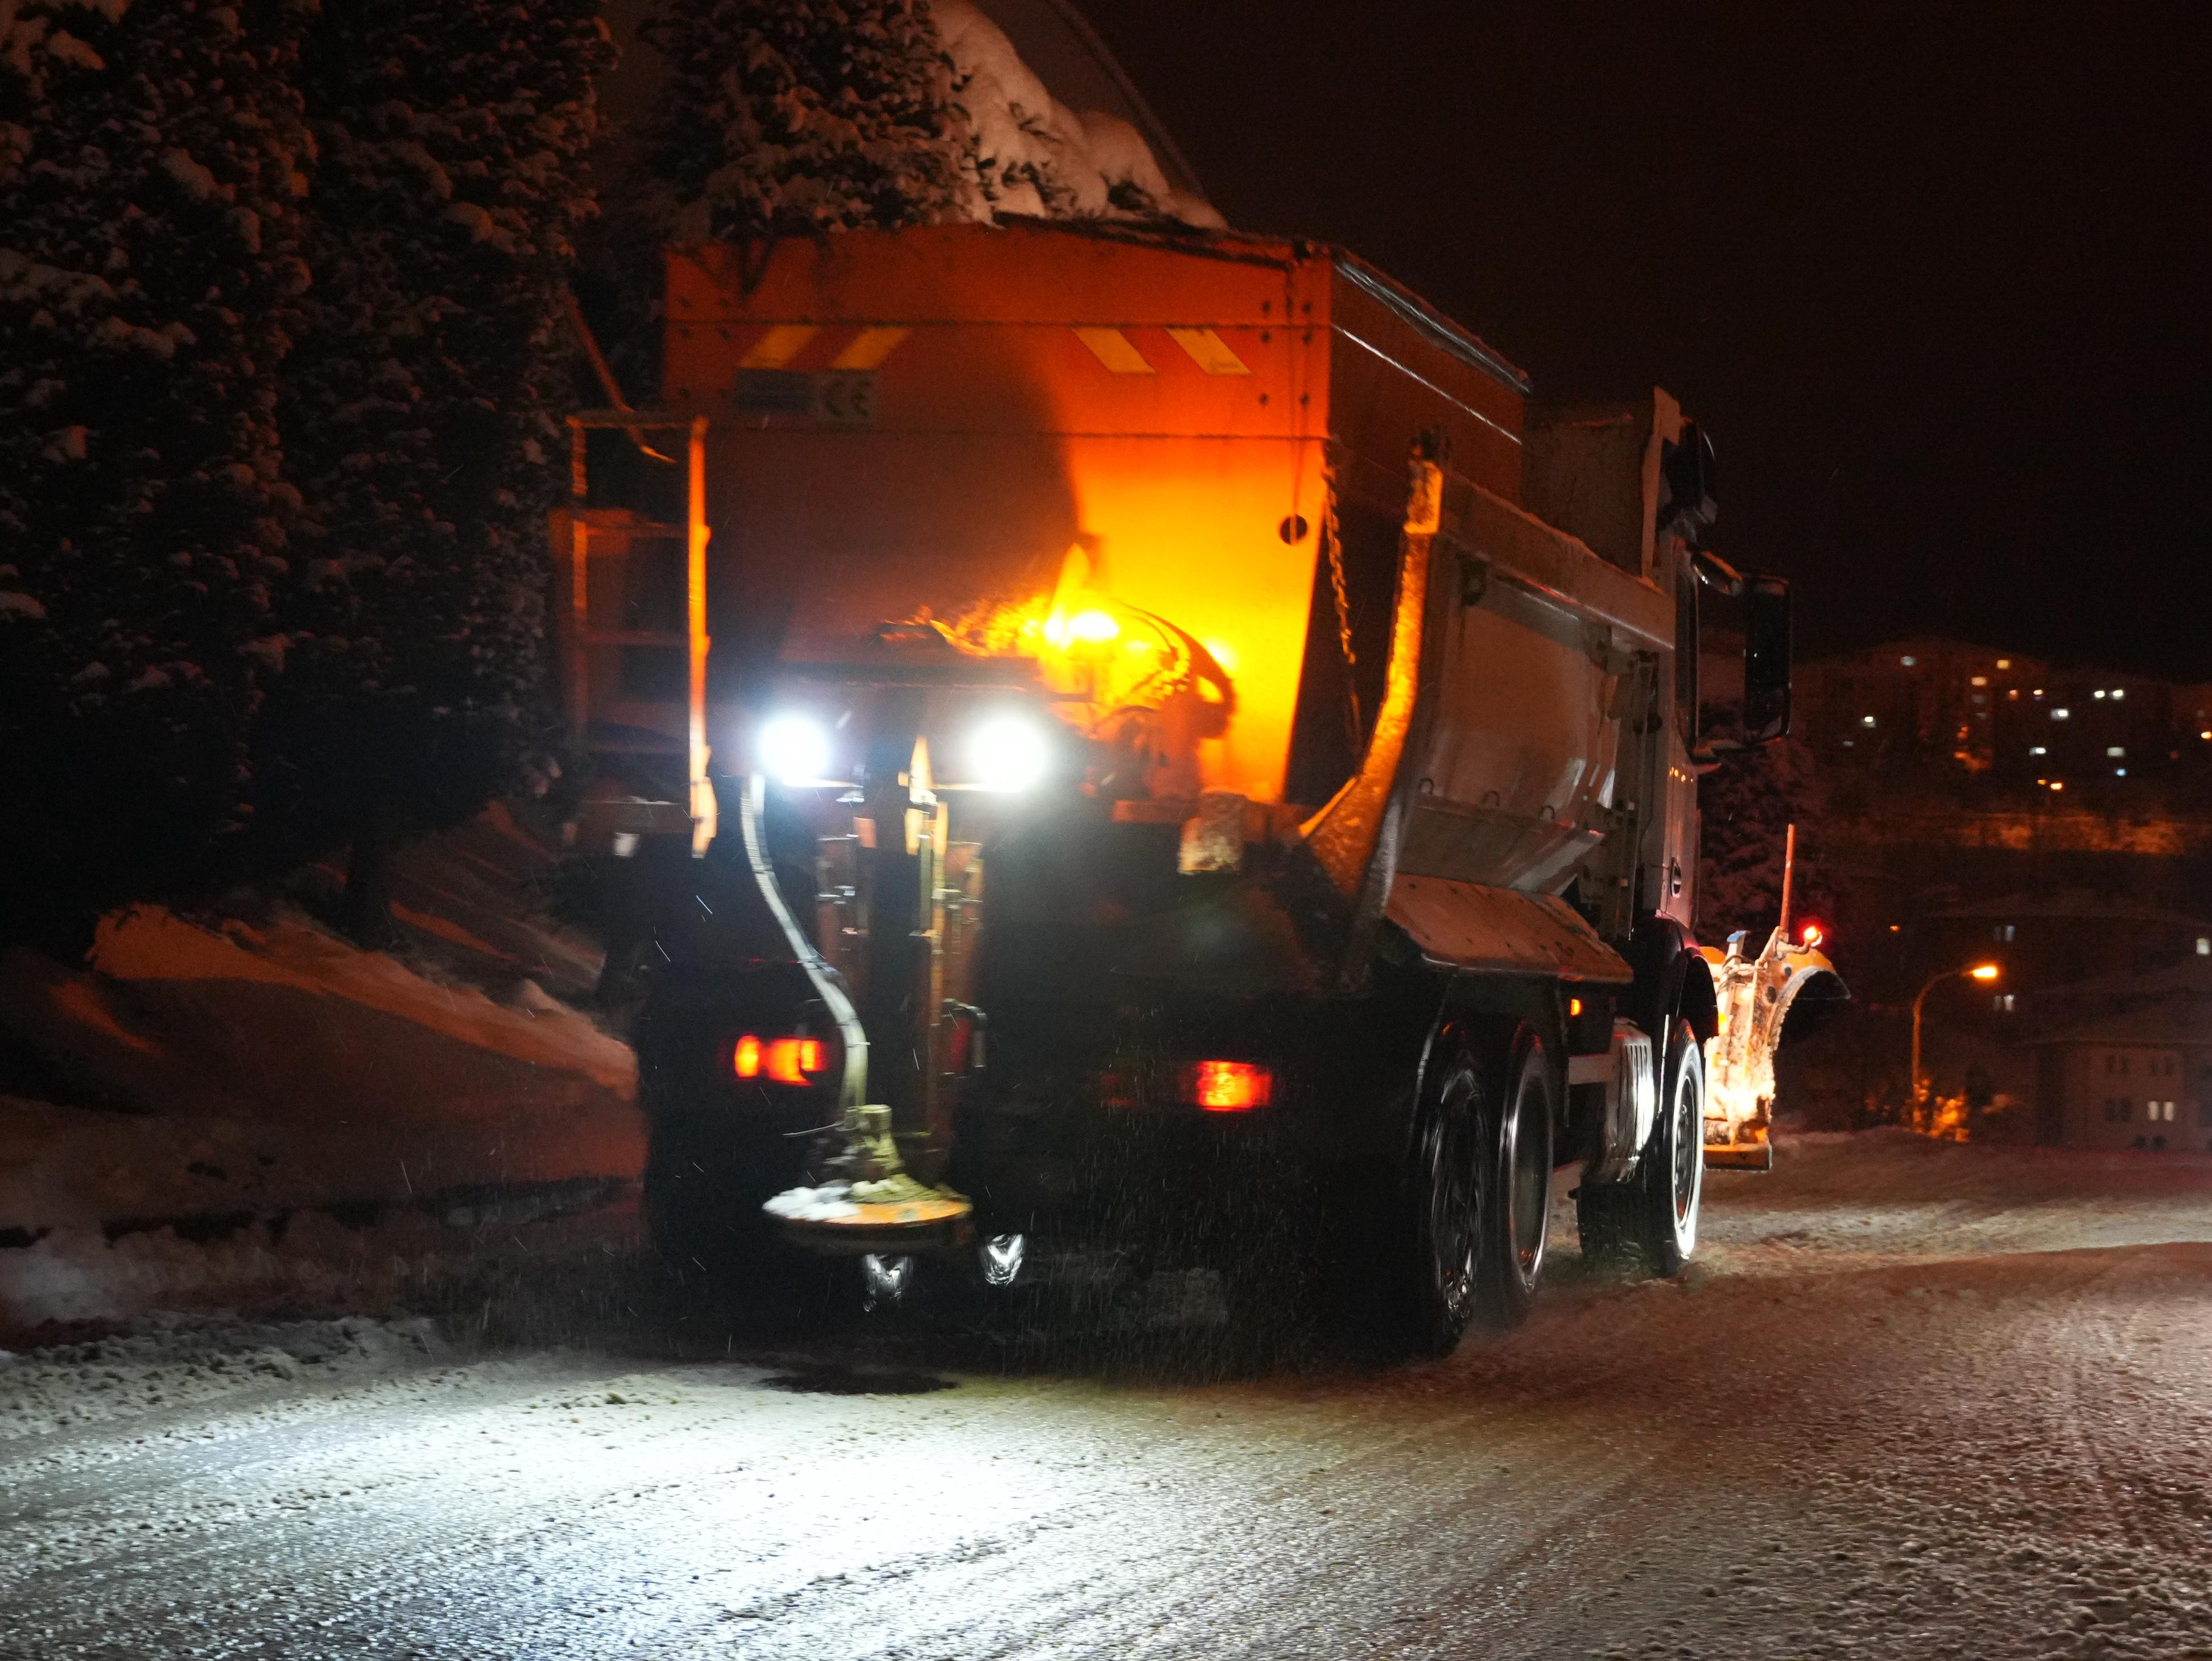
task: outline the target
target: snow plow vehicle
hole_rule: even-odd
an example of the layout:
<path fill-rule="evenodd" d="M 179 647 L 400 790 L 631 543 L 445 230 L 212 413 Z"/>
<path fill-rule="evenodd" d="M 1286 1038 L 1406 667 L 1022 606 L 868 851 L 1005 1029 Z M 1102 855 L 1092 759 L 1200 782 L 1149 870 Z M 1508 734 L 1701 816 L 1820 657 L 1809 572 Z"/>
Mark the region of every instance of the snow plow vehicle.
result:
<path fill-rule="evenodd" d="M 1743 743 L 1780 737 L 1789 718 L 1789 591 L 1701 549 L 1713 515 L 1710 445 L 1664 392 L 1612 407 L 1545 408 L 1501 355 L 1353 256 L 1323 245 L 1232 234 L 1038 223 L 941 227 L 670 254 L 663 407 L 576 417 L 577 500 L 562 517 L 570 705 L 580 744 L 631 767 L 656 757 L 686 778 L 697 852 L 683 912 L 665 923 L 636 1038 L 652 1142 L 647 1216 L 672 1258 L 740 1273 L 786 1249 L 850 1256 L 892 1291 L 919 1259 L 965 1259 L 1004 1282 L 1038 1240 L 1135 1240 L 1155 1261 L 1264 1261 L 1324 1221 L 1395 1345 L 1439 1352 L 1476 1317 L 1516 1319 L 1536 1290 L 1554 1169 L 1575 1166 L 1584 1239 L 1673 1273 L 1695 1250 L 1705 1149 L 1742 1130 L 1708 1097 L 1706 1046 L 1720 1034 L 1715 966 L 1693 940 L 1700 591 L 1740 607 L 1746 636 Z M 623 435 L 689 460 L 684 512 L 595 505 L 588 478 Z"/>

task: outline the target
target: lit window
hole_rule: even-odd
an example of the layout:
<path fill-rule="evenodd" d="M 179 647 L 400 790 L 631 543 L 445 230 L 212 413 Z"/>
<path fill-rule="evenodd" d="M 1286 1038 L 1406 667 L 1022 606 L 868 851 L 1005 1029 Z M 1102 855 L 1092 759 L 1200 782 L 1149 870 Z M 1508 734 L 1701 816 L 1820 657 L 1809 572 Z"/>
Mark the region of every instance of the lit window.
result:
<path fill-rule="evenodd" d="M 1905 655 L 1900 658 L 1900 664 L 1902 667 L 1911 668 L 1917 665 L 1917 658 L 1911 655 Z"/>
<path fill-rule="evenodd" d="M 2070 709 L 2064 707 L 2054 707 L 2051 712 L 2051 718 L 2054 720 L 2065 720 L 2070 718 Z"/>
<path fill-rule="evenodd" d="M 1851 748 L 1855 747 L 1855 741 L 1849 739 L 1844 739 L 1841 741 L 1843 748 Z"/>
<path fill-rule="evenodd" d="M 1971 678 L 1970 684 L 1973 687 L 1979 688 L 1985 687 L 1990 683 L 1987 676 L 1975 676 Z"/>
<path fill-rule="evenodd" d="M 2123 757 L 2125 754 L 2124 747 L 2111 746 L 2106 749 L 2106 755 L 2111 758 L 2117 758 Z"/>
<path fill-rule="evenodd" d="M 2015 1009 L 2015 995 L 2008 993 L 1995 994 L 1993 1006 L 1996 1013 L 2012 1013 Z"/>
<path fill-rule="evenodd" d="M 2198 937 L 2196 943 L 2196 954 L 2201 956 L 2212 956 L 2212 937 Z"/>
<path fill-rule="evenodd" d="M 2008 670 L 2011 666 L 2011 660 L 2008 658 L 2000 658 L 1996 661 L 1996 668 L 2001 670 Z"/>
<path fill-rule="evenodd" d="M 1867 714 L 1861 718 L 1863 726 L 1871 728 L 1876 725 L 1876 718 L 1871 714 Z"/>

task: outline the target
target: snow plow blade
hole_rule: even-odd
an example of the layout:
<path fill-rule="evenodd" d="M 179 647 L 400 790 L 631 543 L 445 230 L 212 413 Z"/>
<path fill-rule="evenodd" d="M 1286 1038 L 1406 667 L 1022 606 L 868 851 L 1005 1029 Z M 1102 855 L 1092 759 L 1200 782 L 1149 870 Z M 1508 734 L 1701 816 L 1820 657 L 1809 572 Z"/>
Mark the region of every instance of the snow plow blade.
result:
<path fill-rule="evenodd" d="M 1725 950 L 1702 949 L 1713 973 L 1717 1008 L 1717 1033 L 1705 1046 L 1707 1087 L 1703 1160 L 1704 1167 L 1769 1171 L 1774 1163 L 1771 1131 L 1776 1088 L 1774 1059 L 1790 1011 L 1801 994 L 1817 985 L 1814 997 L 1842 997 L 1843 985 L 1829 959 L 1816 949 L 1817 934 L 1803 943 L 1794 943 L 1778 927 L 1756 957 L 1748 955 L 1744 934 L 1731 935 Z"/>

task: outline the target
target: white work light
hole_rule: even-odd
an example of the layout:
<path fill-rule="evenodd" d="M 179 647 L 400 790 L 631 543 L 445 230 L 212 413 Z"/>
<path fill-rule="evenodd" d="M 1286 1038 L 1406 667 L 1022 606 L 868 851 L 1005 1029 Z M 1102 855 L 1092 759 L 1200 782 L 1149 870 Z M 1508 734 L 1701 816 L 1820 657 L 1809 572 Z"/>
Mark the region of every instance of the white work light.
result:
<path fill-rule="evenodd" d="M 830 738 L 822 724 L 806 715 L 786 712 L 769 717 L 756 732 L 756 759 L 760 770 L 782 784 L 795 785 L 821 780 L 827 773 L 830 760 Z"/>
<path fill-rule="evenodd" d="M 1028 790 L 1043 779 L 1050 762 L 1050 743 L 1037 718 L 1008 712 L 988 718 L 974 730 L 969 741 L 969 759 L 976 788 L 987 791 L 1009 792 Z"/>

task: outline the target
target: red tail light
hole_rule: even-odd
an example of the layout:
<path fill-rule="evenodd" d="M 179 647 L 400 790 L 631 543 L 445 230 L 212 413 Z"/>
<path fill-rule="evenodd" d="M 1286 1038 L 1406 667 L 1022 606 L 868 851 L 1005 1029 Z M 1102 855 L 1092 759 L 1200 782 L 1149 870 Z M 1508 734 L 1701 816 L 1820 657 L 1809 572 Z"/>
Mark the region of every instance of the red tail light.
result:
<path fill-rule="evenodd" d="M 1241 1112 L 1267 1106 L 1273 1099 L 1273 1070 L 1257 1064 L 1224 1060 L 1203 1060 L 1184 1068 L 1182 1082 L 1184 1100 L 1209 1112 Z"/>
<path fill-rule="evenodd" d="M 750 1033 L 738 1038 L 733 1049 L 732 1065 L 736 1076 L 745 1080 L 765 1076 L 769 1081 L 788 1085 L 805 1085 L 811 1082 L 807 1075 L 823 1073 L 829 1065 L 826 1046 L 818 1038 L 781 1037 L 765 1040 Z"/>

